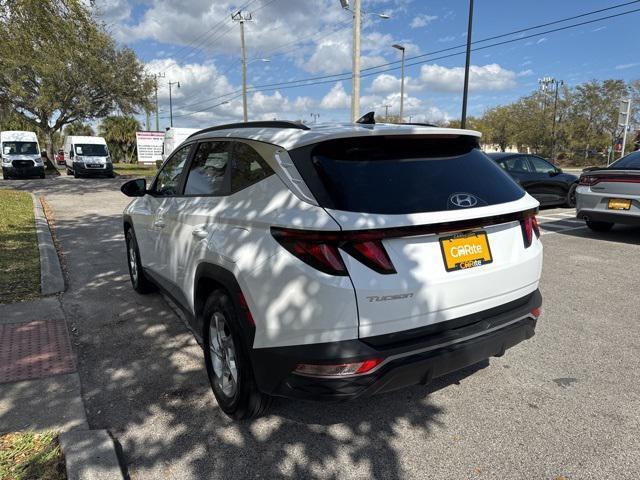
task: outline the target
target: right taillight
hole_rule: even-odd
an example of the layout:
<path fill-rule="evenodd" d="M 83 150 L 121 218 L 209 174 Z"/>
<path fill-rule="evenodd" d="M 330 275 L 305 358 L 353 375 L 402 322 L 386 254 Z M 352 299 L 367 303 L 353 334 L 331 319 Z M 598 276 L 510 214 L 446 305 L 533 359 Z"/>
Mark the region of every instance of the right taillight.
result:
<path fill-rule="evenodd" d="M 291 253 L 307 264 L 325 273 L 333 275 L 347 275 L 347 270 L 339 251 L 341 249 L 371 269 L 381 274 L 392 274 L 396 271 L 384 247 L 380 238 L 367 233 L 351 232 L 332 232 L 310 231 L 272 227 L 271 232 L 276 241 Z"/>
<path fill-rule="evenodd" d="M 582 175 L 579 177 L 578 184 L 580 185 L 587 186 L 591 186 L 598 182 L 598 177 L 594 176 L 586 175 Z"/>
<path fill-rule="evenodd" d="M 523 236 L 524 244 L 525 248 L 529 248 L 532 244 L 534 234 L 538 239 L 540 236 L 540 232 L 539 225 L 535 216 L 531 215 L 526 217 L 520 221 Z"/>

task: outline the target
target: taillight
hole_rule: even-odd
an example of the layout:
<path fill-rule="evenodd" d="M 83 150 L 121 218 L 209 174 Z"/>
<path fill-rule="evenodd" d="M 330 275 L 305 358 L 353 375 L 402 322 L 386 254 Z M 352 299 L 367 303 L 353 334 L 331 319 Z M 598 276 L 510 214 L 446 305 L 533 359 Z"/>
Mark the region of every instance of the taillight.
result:
<path fill-rule="evenodd" d="M 580 185 L 587 186 L 591 186 L 598 182 L 598 177 L 594 176 L 586 175 L 581 175 L 579 178 L 578 184 Z"/>
<path fill-rule="evenodd" d="M 538 239 L 540 236 L 540 232 L 539 225 L 535 216 L 532 215 L 524 218 L 520 222 L 523 235 L 524 244 L 525 248 L 529 248 L 533 242 L 533 238 L 534 234 Z"/>
<path fill-rule="evenodd" d="M 383 361 L 381 357 L 357 362 L 333 364 L 298 364 L 292 373 L 303 375 L 322 377 L 339 377 L 347 375 L 360 375 L 369 373 Z"/>
<path fill-rule="evenodd" d="M 341 248 L 365 265 L 377 272 L 383 274 L 390 274 L 397 273 L 383 245 L 381 240 L 369 240 L 360 242 L 356 241 L 344 243 Z"/>
<path fill-rule="evenodd" d="M 333 275 L 347 275 L 347 270 L 338 249 L 343 250 L 368 267 L 381 274 L 392 274 L 396 271 L 381 241 L 381 233 L 374 236 L 368 232 L 332 232 L 310 231 L 272 227 L 271 232 L 273 237 L 288 251 L 307 264 L 325 273 Z"/>

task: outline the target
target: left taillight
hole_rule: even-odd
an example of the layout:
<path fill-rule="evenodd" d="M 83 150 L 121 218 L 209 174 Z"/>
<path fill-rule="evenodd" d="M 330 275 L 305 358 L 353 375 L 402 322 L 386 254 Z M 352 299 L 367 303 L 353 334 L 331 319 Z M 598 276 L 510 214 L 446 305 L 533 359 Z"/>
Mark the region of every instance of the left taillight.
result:
<path fill-rule="evenodd" d="M 325 273 L 333 275 L 347 275 L 347 270 L 339 251 L 341 249 L 369 268 L 381 274 L 392 274 L 396 271 L 379 237 L 372 237 L 369 233 L 349 232 L 332 232 L 310 231 L 272 227 L 271 232 L 275 240 L 292 254 L 309 265 Z"/>
<path fill-rule="evenodd" d="M 540 237 L 540 230 L 537 218 L 533 215 L 526 217 L 520 221 L 523 236 L 524 244 L 525 248 L 529 248 L 532 244 L 534 235 L 538 238 Z"/>

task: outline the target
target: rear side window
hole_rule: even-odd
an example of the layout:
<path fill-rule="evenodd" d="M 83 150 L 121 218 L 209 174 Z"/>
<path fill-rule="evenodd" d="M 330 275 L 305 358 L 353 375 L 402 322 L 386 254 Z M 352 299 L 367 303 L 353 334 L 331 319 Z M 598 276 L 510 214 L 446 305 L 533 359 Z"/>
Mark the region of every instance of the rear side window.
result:
<path fill-rule="evenodd" d="M 232 163 L 233 167 L 231 186 L 232 194 L 256 183 L 272 174 L 272 170 L 261 157 L 259 153 L 246 143 L 235 142 L 233 150 L 233 159 Z"/>
<path fill-rule="evenodd" d="M 464 136 L 414 136 L 373 136 L 332 140 L 290 151 L 291 157 L 312 192 L 321 205 L 328 208 L 354 212 L 388 214 L 404 214 L 463 208 L 455 203 L 458 193 L 473 195 L 477 200 L 474 206 L 487 206 L 516 200 L 524 196 L 524 191 L 497 165 L 479 149 L 476 138 Z"/>
<path fill-rule="evenodd" d="M 532 173 L 529 164 L 525 156 L 513 156 L 515 157 L 510 157 L 504 160 L 499 160 L 498 162 L 501 167 L 510 172 L 515 173 Z"/>
<path fill-rule="evenodd" d="M 632 170 L 640 169 L 640 151 L 631 153 L 615 162 L 608 167 L 612 169 L 634 169 Z"/>

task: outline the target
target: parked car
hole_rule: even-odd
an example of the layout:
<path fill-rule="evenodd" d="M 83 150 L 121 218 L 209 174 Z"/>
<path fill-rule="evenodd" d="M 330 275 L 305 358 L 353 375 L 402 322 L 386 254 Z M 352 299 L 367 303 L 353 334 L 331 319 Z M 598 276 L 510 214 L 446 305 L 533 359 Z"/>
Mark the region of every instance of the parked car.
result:
<path fill-rule="evenodd" d="M 93 136 L 67 136 L 64 140 L 64 152 L 67 174 L 72 174 L 76 178 L 83 176 L 107 176 L 113 178 L 114 174 L 112 160 L 108 150 L 106 142 L 103 137 Z"/>
<path fill-rule="evenodd" d="M 35 177 L 45 178 L 45 168 L 38 142 L 38 140 L 35 132 L 27 131 L 0 131 L 0 153 L 3 177 L 6 179 L 17 177 Z"/>
<path fill-rule="evenodd" d="M 58 150 L 55 156 L 56 163 L 59 165 L 65 165 L 64 152 L 64 151 L 65 150 L 61 149 L 59 150 Z"/>
<path fill-rule="evenodd" d="M 575 207 L 575 193 L 577 185 L 578 176 L 563 171 L 545 159 L 536 155 L 517 153 L 498 152 L 487 154 L 506 171 L 530 194 L 544 206 L 561 205 L 569 207 Z"/>
<path fill-rule="evenodd" d="M 585 219 L 588 227 L 595 231 L 602 232 L 609 231 L 616 224 L 640 225 L 640 152 L 636 151 L 622 158 L 605 168 L 591 168 L 584 171 L 580 177 L 577 192 L 577 218 Z"/>
<path fill-rule="evenodd" d="M 538 203 L 479 149 L 477 131 L 401 125 L 350 124 L 325 126 L 273 121 L 240 123 L 209 128 L 192 135 L 166 160 L 149 187 L 143 178 L 123 184 L 122 193 L 135 198 L 124 211 L 124 230 L 132 288 L 143 294 L 159 286 L 179 304 L 203 346 L 208 377 L 221 410 L 239 419 L 261 413 L 272 396 L 314 399 L 350 399 L 422 383 L 497 355 L 533 335 L 542 299 L 538 288 L 542 264 L 542 249 L 536 217 Z"/>

